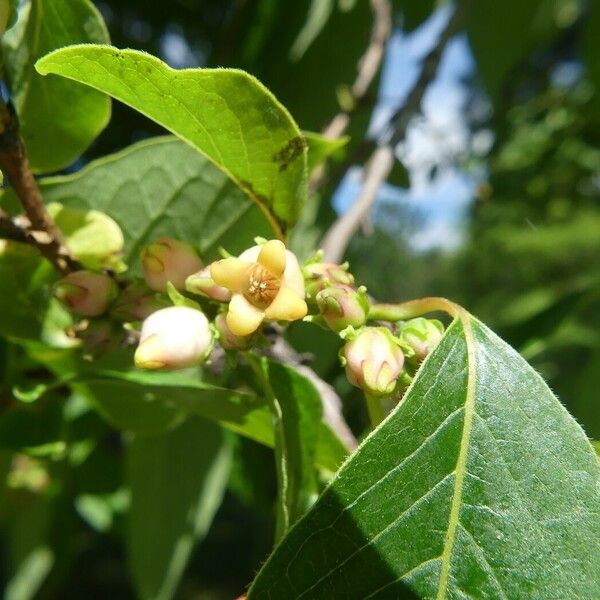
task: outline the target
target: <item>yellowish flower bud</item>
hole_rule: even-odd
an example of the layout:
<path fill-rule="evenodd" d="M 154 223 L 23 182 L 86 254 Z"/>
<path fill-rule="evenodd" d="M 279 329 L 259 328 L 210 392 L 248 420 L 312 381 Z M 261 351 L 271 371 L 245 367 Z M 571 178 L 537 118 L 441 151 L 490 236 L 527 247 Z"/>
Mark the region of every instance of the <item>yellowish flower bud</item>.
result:
<path fill-rule="evenodd" d="M 217 301 L 228 302 L 231 298 L 231 291 L 224 287 L 217 285 L 212 278 L 210 272 L 210 265 L 191 275 L 186 279 L 185 286 L 187 291 L 196 294 L 204 296 Z"/>
<path fill-rule="evenodd" d="M 255 335 L 243 336 L 238 336 L 232 333 L 227 324 L 226 314 L 220 313 L 215 319 L 215 326 L 219 334 L 218 341 L 223 348 L 227 350 L 246 350 L 250 348 L 256 336 Z"/>
<path fill-rule="evenodd" d="M 342 358 L 345 363 L 346 373 L 349 381 L 354 385 L 373 395 L 380 396 L 389 394 L 393 392 L 404 365 L 404 356 L 400 348 L 389 331 L 382 327 L 366 327 L 357 333 L 353 339 L 347 342 L 342 350 Z"/>
<path fill-rule="evenodd" d="M 278 240 L 271 240 L 244 251 L 238 258 L 229 258 L 212 263 L 210 271 L 212 278 L 217 285 L 227 288 L 232 294 L 226 319 L 227 325 L 232 333 L 237 336 L 247 336 L 256 331 L 264 320 L 297 320 L 303 318 L 308 311 L 304 296 L 304 279 L 296 257 Z"/>
<path fill-rule="evenodd" d="M 202 269 L 202 263 L 191 244 L 167 237 L 161 237 L 142 251 L 141 260 L 145 279 L 149 287 L 156 291 L 165 292 L 167 288 L 167 283 L 171 282 L 179 291 L 185 289 L 185 281 L 188 276 Z"/>
<path fill-rule="evenodd" d="M 116 297 L 117 287 L 113 280 L 107 275 L 83 270 L 70 273 L 59 281 L 57 283 L 54 290 L 55 296 L 71 310 L 76 313 L 85 316 L 97 316 L 106 312 L 112 300 Z"/>
<path fill-rule="evenodd" d="M 313 302 L 319 292 L 331 286 L 343 285 L 350 286 L 354 285 L 354 278 L 352 274 L 347 271 L 347 265 L 340 265 L 333 263 L 326 263 L 319 262 L 315 263 L 311 263 L 303 267 L 304 277 L 305 275 L 306 297 Z"/>
<path fill-rule="evenodd" d="M 153 313 L 143 323 L 139 345 L 134 355 L 135 365 L 140 368 L 154 370 L 158 369 L 173 370 L 200 364 L 206 359 L 212 348 L 212 335 L 207 318 L 201 311 L 192 308 L 180 306 L 172 306 Z"/>

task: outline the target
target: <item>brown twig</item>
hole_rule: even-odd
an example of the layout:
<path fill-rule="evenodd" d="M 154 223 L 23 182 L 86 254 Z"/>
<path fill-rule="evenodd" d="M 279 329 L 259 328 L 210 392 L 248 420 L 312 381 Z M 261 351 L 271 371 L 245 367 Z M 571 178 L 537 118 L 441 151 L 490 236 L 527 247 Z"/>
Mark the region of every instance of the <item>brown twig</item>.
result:
<path fill-rule="evenodd" d="M 350 209 L 336 220 L 324 235 L 322 245 L 325 254 L 324 259 L 333 262 L 340 262 L 353 236 L 370 212 L 381 186 L 388 178 L 394 163 L 394 148 L 405 137 L 408 126 L 413 116 L 420 110 L 422 101 L 429 84 L 435 76 L 442 56 L 448 42 L 462 27 L 468 0 L 464 0 L 458 4 L 435 45 L 424 59 L 419 77 L 402 106 L 393 114 L 381 136 L 378 147 L 374 150 L 364 170 L 364 181 L 361 191 Z"/>
<path fill-rule="evenodd" d="M 18 118 L 11 104 L 0 103 L 0 168 L 8 178 L 20 201 L 31 224 L 31 229 L 27 236 L 40 252 L 44 256 L 63 273 L 75 269 L 77 264 L 71 256 L 65 244 L 61 233 L 47 211 L 40 191 L 32 172 L 23 142 L 20 136 Z"/>
<path fill-rule="evenodd" d="M 13 221 L 1 208 L 0 211 L 0 239 L 10 240 L 25 243 L 30 243 L 31 241 L 26 230 Z"/>
<path fill-rule="evenodd" d="M 353 113 L 366 95 L 368 90 L 380 67 L 384 53 L 386 44 L 391 32 L 392 22 L 392 12 L 389 0 L 370 0 L 373 17 L 373 24 L 368 47 L 359 60 L 357 76 L 350 89 L 350 108 L 339 113 L 323 128 L 322 135 L 330 139 L 337 139 L 342 136 L 348 127 Z M 310 183 L 310 188 L 313 192 L 320 187 L 324 180 L 325 171 L 321 166 L 313 173 Z"/>

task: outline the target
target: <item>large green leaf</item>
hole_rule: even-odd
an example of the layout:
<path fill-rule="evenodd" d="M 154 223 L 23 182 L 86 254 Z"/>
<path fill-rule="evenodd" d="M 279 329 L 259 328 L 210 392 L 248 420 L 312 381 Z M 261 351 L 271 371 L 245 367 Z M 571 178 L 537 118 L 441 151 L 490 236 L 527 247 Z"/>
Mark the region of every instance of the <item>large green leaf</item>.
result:
<path fill-rule="evenodd" d="M 584 433 L 540 378 L 517 353 L 477 320 L 466 314 L 455 321 L 434 353 L 427 359 L 403 402 L 363 443 L 315 505 L 282 542 L 261 571 L 249 593 L 249 600 L 264 598 L 393 598 L 417 596 L 425 598 L 600 598 L 600 467 Z"/>
<path fill-rule="evenodd" d="M 192 418 L 166 435 L 145 437 L 137 435 L 127 447 L 126 471 L 132 494 L 127 541 L 130 567 L 134 584 L 141 600 L 168 600 L 173 596 L 194 546 L 208 531 L 215 513 L 220 504 L 228 481 L 231 447 L 220 427 L 199 418 Z"/>
<path fill-rule="evenodd" d="M 132 273 L 140 273 L 139 255 L 142 248 L 158 236 L 165 235 L 185 240 L 197 246 L 204 257 L 217 258 L 217 247 L 223 246 L 233 253 L 237 253 L 252 245 L 255 236 L 273 237 L 274 233 L 261 211 L 220 171 L 201 155 L 173 136 L 164 136 L 136 143 L 122 151 L 95 161 L 73 175 L 52 177 L 41 180 L 40 185 L 45 201 L 59 203 L 66 207 L 78 209 L 92 209 L 109 214 L 119 225 L 125 238 L 124 259 Z"/>
<path fill-rule="evenodd" d="M 18 23 L 3 36 L 2 48 L 7 79 L 21 124 L 21 129 L 32 165 L 36 171 L 54 171 L 69 165 L 84 151 L 106 125 L 110 116 L 110 100 L 102 94 L 78 84 L 55 77 L 44 78 L 35 71 L 34 64 L 40 57 L 53 50 L 66 45 L 84 42 L 108 43 L 109 39 L 102 17 L 89 0 L 31 0 L 21 6 Z"/>
<path fill-rule="evenodd" d="M 174 70 L 155 57 L 133 50 L 121 50 L 108 46 L 79 45 L 57 50 L 38 61 L 36 67 L 42 75 L 53 73 L 81 82 L 106 93 L 143 113 L 196 148 L 234 180 L 284 230 L 296 221 L 307 195 L 306 144 L 302 135 L 289 113 L 259 81 L 243 71 L 228 69 L 202 69 Z"/>
<path fill-rule="evenodd" d="M 248 393 L 237 392 L 200 381 L 197 377 L 178 373 L 147 372 L 136 370 L 108 370 L 95 368 L 93 372 L 80 374 L 81 381 L 94 393 L 95 402 L 105 416 L 115 425 L 123 429 L 148 433 L 173 427 L 182 417 L 182 413 L 195 414 L 217 422 L 228 429 L 268 446 L 274 447 L 274 439 L 271 413 L 264 399 Z M 315 452 L 315 464 L 333 472 L 337 469 L 347 454 L 347 449 L 327 425 L 320 423 Z M 305 402 L 313 402 L 309 396 Z"/>

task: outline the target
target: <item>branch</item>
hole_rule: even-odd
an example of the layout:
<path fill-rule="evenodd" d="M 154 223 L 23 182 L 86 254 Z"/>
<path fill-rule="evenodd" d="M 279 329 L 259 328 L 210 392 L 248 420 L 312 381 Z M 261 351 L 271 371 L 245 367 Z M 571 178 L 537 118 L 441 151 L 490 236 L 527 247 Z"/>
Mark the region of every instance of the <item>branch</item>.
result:
<path fill-rule="evenodd" d="M 394 160 L 394 154 L 391 146 L 384 145 L 376 148 L 365 168 L 365 177 L 361 191 L 350 209 L 336 220 L 325 234 L 321 244 L 324 254 L 324 261 L 329 262 L 340 263 L 351 240 L 364 218 L 370 211 L 376 199 L 378 191 L 391 172 Z"/>
<path fill-rule="evenodd" d="M 27 243 L 31 242 L 30 238 L 27 233 L 27 231 L 18 225 L 0 208 L 0 239 L 3 239 Z"/>
<path fill-rule="evenodd" d="M 65 244 L 61 233 L 47 211 L 40 191 L 31 169 L 24 145 L 19 133 L 18 119 L 13 107 L 2 102 L 0 106 L 0 167 L 9 180 L 17 195 L 31 223 L 31 230 L 27 236 L 40 252 L 44 256 L 60 271 L 64 273 L 77 268 L 77 264 L 71 256 Z"/>
<path fill-rule="evenodd" d="M 382 61 L 387 41 L 391 32 L 392 22 L 392 12 L 389 0 L 370 0 L 373 17 L 373 24 L 369 44 L 358 62 L 358 74 L 350 89 L 350 108 L 339 113 L 323 128 L 322 133 L 325 137 L 333 140 L 339 138 L 348 128 L 352 114 L 361 103 L 378 71 Z M 319 167 L 311 177 L 310 188 L 313 192 L 320 187 L 324 180 L 324 167 Z"/>
<path fill-rule="evenodd" d="M 376 199 L 379 189 L 388 178 L 394 163 L 393 149 L 405 137 L 408 125 L 415 114 L 420 110 L 423 97 L 429 84 L 435 76 L 442 56 L 448 42 L 462 27 L 467 2 L 464 1 L 458 4 L 441 34 L 436 44 L 423 60 L 420 75 L 403 104 L 391 117 L 380 139 L 379 145 L 372 154 L 364 170 L 364 181 L 362 189 L 351 208 L 337 219 L 325 234 L 322 243 L 325 261 L 340 262 L 352 238 L 370 211 Z"/>

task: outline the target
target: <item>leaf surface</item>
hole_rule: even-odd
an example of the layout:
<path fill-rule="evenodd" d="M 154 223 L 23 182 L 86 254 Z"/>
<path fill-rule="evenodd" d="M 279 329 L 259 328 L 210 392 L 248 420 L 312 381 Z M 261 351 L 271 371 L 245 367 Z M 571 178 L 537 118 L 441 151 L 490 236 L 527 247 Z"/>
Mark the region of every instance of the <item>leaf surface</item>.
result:
<path fill-rule="evenodd" d="M 57 48 L 82 42 L 107 43 L 109 39 L 107 30 L 100 14 L 89 0 L 30 0 L 21 6 L 18 22 L 2 37 L 2 49 L 7 78 L 20 122 L 21 132 L 34 170 L 44 172 L 54 171 L 68 166 L 84 151 L 108 123 L 110 116 L 110 100 L 102 94 L 79 84 L 55 77 L 44 78 L 35 71 L 34 64 L 41 56 Z"/>
<path fill-rule="evenodd" d="M 258 80 L 243 71 L 231 69 L 197 69 L 175 70 L 156 58 L 142 52 L 97 45 L 78 45 L 57 50 L 39 60 L 36 67 L 41 75 L 56 74 L 83 83 L 108 94 L 151 118 L 201 152 L 223 171 L 271 217 L 275 226 L 284 230 L 296 221 L 307 194 L 306 144 L 300 131 L 288 112 Z"/>
<path fill-rule="evenodd" d="M 593 450 L 581 429 L 540 378 L 519 355 L 482 324 L 466 314 L 452 324 L 438 348 L 427 359 L 403 402 L 368 438 L 344 466 L 310 512 L 289 533 L 260 572 L 249 593 L 249 600 L 268 598 L 395 598 L 400 597 L 441 598 L 596 598 L 600 596 L 600 469 Z"/>
<path fill-rule="evenodd" d="M 126 449 L 126 471 L 131 490 L 131 501 L 127 545 L 132 578 L 141 600 L 169 600 L 173 596 L 194 546 L 207 532 L 225 491 L 229 474 L 231 447 L 220 427 L 202 419 L 192 417 L 170 433 L 157 436 L 136 436 Z"/>
<path fill-rule="evenodd" d="M 218 258 L 217 247 L 222 246 L 235 254 L 253 245 L 255 236 L 273 237 L 274 231 L 260 210 L 220 171 L 201 155 L 175 137 L 163 136 L 134 144 L 122 151 L 92 162 L 77 173 L 66 176 L 46 177 L 39 182 L 46 203 L 55 202 L 72 209 L 101 211 L 110 215 L 119 226 L 125 238 L 123 258 L 131 274 L 141 274 L 139 255 L 143 247 L 160 236 L 169 236 L 189 242 L 199 249 L 204 260 Z M 8 190 L 7 201 L 14 205 L 16 200 Z"/>

